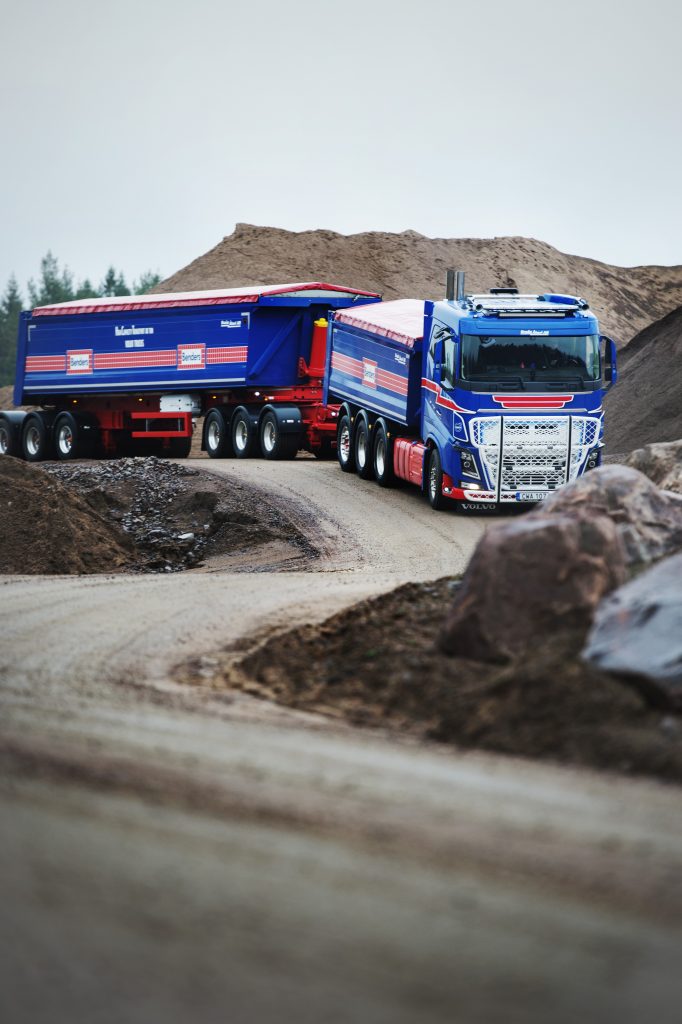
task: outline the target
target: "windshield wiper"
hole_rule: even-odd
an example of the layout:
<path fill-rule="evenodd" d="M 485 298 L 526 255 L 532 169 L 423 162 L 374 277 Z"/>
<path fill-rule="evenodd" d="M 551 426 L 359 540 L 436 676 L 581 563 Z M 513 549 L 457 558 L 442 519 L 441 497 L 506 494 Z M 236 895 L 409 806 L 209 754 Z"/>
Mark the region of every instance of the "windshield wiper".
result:
<path fill-rule="evenodd" d="M 483 383 L 499 389 L 510 388 L 518 390 L 525 390 L 525 383 L 521 377 L 509 377 L 499 380 L 490 378 L 482 375 L 468 377 L 467 380 L 472 383 Z"/>
<path fill-rule="evenodd" d="M 565 377 L 562 381 L 555 382 L 542 381 L 542 384 L 549 389 L 564 389 L 568 381 L 578 381 L 580 385 L 581 390 L 584 390 L 585 386 L 585 379 L 579 375 Z"/>

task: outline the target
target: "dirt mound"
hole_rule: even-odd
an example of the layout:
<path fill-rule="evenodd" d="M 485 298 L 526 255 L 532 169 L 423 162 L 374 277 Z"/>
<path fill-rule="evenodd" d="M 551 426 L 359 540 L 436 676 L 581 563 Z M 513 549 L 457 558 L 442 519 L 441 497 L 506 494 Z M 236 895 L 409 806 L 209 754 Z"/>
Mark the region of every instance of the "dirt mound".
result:
<path fill-rule="evenodd" d="M 13 397 L 13 385 L 7 385 L 0 387 L 0 409 L 4 409 L 6 410 L 14 408 Z"/>
<path fill-rule="evenodd" d="M 621 353 L 619 381 L 616 386 L 605 398 L 606 440 L 612 452 L 628 452 L 654 442 L 674 441 L 682 437 L 682 378 L 679 369 L 682 364 L 682 308 L 678 308 L 641 331 Z"/>
<path fill-rule="evenodd" d="M 437 640 L 444 614 L 461 584 L 445 579 L 427 584 L 409 584 L 379 598 L 360 603 L 317 626 L 303 627 L 276 637 L 225 670 L 226 685 L 303 710 L 318 712 L 360 725 L 390 729 L 455 745 L 630 773 L 682 780 L 682 723 L 678 717 L 652 709 L 635 689 L 579 660 L 583 632 L 548 633 L 540 641 L 532 658 L 503 667 L 446 655 L 438 649 Z"/>
<path fill-rule="evenodd" d="M 682 303 L 682 266 L 622 268 L 563 253 L 542 242 L 521 237 L 504 237 L 489 239 L 432 239 L 410 230 L 401 233 L 367 232 L 348 236 L 326 230 L 295 232 L 238 223 L 232 235 L 154 288 L 156 292 L 234 286 L 246 283 L 274 283 L 316 278 L 381 292 L 386 299 L 409 296 L 438 299 L 443 297 L 446 268 L 452 266 L 466 270 L 468 291 L 482 291 L 497 285 L 518 287 L 522 292 L 555 291 L 581 295 L 587 299 L 598 316 L 602 329 L 622 345 L 651 322 Z"/>
<path fill-rule="evenodd" d="M 0 572 L 28 574 L 84 574 L 116 571 L 128 565 L 132 559 L 132 544 L 122 529 L 103 518 L 83 499 L 41 470 L 25 462 L 4 456 L 0 461 Z"/>

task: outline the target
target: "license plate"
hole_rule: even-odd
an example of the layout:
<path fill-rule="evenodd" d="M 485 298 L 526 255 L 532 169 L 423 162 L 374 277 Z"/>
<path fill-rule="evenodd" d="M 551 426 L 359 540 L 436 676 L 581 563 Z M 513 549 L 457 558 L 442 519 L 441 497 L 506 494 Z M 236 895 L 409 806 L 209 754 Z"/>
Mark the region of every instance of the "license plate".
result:
<path fill-rule="evenodd" d="M 548 496 L 549 492 L 547 491 L 516 491 L 516 501 L 542 501 Z"/>

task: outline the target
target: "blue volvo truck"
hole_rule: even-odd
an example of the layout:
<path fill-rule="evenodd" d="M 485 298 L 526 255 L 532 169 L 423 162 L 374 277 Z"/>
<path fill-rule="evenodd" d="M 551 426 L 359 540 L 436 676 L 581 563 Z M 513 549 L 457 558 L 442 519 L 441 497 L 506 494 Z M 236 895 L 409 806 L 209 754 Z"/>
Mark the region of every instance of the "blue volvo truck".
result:
<path fill-rule="evenodd" d="M 464 273 L 448 271 L 447 299 L 437 302 L 407 299 L 373 304 L 335 312 L 329 324 L 324 400 L 338 405 L 337 457 L 342 470 L 390 487 L 398 478 L 420 486 L 435 510 L 456 502 L 465 510 L 488 511 L 507 504 L 526 506 L 601 463 L 603 443 L 603 394 L 617 380 L 615 342 L 600 335 L 597 321 L 582 298 L 553 294 L 520 295 L 515 288 L 497 288 L 486 294 L 464 295 Z"/>
<path fill-rule="evenodd" d="M 94 455 L 158 454 L 184 458 L 190 451 L 194 417 L 204 417 L 202 447 L 212 457 L 264 455 L 268 459 L 292 458 L 301 447 L 319 456 L 333 454 L 336 434 L 336 408 L 322 403 L 322 381 L 326 357 L 327 317 L 333 311 L 379 300 L 377 294 L 327 283 L 307 282 L 194 292 L 98 298 L 43 306 L 20 315 L 14 404 L 34 406 L 31 411 L 0 411 L 0 452 L 33 461 L 54 458 L 66 460 Z"/>

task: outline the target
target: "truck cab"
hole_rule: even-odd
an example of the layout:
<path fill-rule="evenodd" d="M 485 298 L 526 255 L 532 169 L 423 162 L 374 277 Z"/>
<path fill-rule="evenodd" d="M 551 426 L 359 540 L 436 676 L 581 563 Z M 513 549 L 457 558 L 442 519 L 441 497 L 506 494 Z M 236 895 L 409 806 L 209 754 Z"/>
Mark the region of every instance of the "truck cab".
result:
<path fill-rule="evenodd" d="M 487 294 L 476 294 L 425 305 L 421 437 L 441 453 L 443 493 L 477 505 L 535 502 L 600 463 L 603 444 L 603 392 L 615 379 L 615 346 L 611 340 L 600 338 L 597 321 L 584 300 L 563 294 L 519 295 L 515 289 L 495 289 Z"/>

